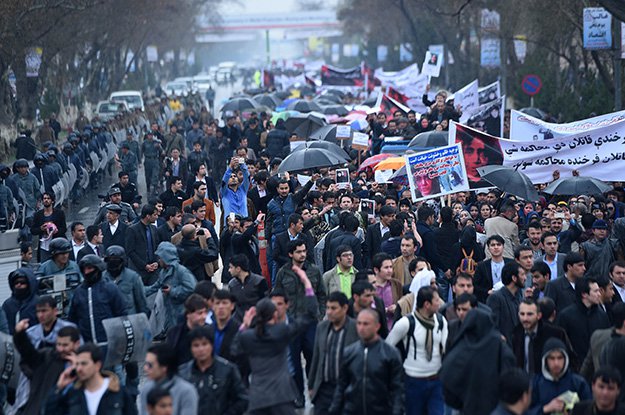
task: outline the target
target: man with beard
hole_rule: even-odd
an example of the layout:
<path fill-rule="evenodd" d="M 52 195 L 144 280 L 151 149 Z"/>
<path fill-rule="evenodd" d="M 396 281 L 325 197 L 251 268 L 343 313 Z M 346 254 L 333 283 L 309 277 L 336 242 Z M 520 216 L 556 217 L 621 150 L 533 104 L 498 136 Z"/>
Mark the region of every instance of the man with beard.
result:
<path fill-rule="evenodd" d="M 65 237 L 67 228 L 64 211 L 54 207 L 55 198 L 54 193 L 45 192 L 42 197 L 43 209 L 34 213 L 31 229 L 31 234 L 39 237 L 37 262 L 42 263 L 50 258 L 49 244 L 54 237 Z"/>

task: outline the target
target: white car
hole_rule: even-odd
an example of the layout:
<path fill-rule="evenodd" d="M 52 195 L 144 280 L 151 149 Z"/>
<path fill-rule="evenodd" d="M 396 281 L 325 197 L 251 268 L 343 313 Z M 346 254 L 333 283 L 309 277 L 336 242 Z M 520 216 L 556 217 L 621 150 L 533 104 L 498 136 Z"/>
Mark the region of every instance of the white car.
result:
<path fill-rule="evenodd" d="M 187 86 L 187 91 L 192 92 L 196 90 L 196 86 L 193 77 L 177 77 L 179 78 L 175 78 L 173 82 L 181 82 L 186 84 Z"/>
<path fill-rule="evenodd" d="M 129 111 L 129 109 L 125 101 L 120 101 L 116 102 L 110 101 L 100 101 L 97 105 L 96 110 L 96 114 L 100 120 L 105 121 L 109 120 L 115 117 L 116 114 Z"/>
<path fill-rule="evenodd" d="M 141 91 L 131 90 L 127 90 L 123 91 L 117 91 L 110 94 L 109 101 L 118 102 L 125 102 L 130 110 L 135 110 L 133 109 L 140 108 L 143 112 L 145 109 Z"/>
<path fill-rule="evenodd" d="M 189 90 L 187 83 L 183 82 L 175 81 L 171 81 L 166 84 L 163 90 L 168 96 L 172 95 L 177 96 L 181 96 L 187 94 Z"/>
<path fill-rule="evenodd" d="M 193 78 L 196 87 L 201 94 L 205 94 L 206 91 L 210 88 L 212 79 L 209 75 L 197 75 Z"/>

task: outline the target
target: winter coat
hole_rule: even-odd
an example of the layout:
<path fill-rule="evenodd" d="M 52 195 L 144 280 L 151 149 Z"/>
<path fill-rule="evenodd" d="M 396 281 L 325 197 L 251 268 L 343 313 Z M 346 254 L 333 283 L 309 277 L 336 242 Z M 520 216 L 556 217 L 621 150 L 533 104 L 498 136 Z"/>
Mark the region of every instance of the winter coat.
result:
<path fill-rule="evenodd" d="M 8 282 L 12 295 L 1 305 L 7 317 L 9 333 L 13 335 L 15 326 L 21 319 L 28 319 L 30 327 L 38 324 L 35 305 L 38 300 L 37 291 L 38 286 L 36 277 L 31 269 L 27 268 L 22 268 L 27 274 L 29 289 L 28 294 L 22 298 L 17 298 L 15 292 L 14 284 L 17 277 L 14 275 L 10 275 Z"/>

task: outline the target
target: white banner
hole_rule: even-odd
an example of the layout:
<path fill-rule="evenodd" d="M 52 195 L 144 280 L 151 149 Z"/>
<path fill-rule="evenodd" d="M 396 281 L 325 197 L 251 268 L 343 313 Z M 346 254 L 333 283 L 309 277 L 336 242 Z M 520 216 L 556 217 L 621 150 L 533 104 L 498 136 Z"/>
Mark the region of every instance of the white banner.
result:
<path fill-rule="evenodd" d="M 490 37 L 486 37 L 481 39 L 481 49 L 480 62 L 481 66 L 486 67 L 499 67 L 501 64 L 501 43 L 499 38 Z"/>
<path fill-rule="evenodd" d="M 386 72 L 379 68 L 374 71 L 374 77 L 381 81 L 382 86 L 388 85 L 395 86 L 399 84 L 403 84 L 414 80 L 413 78 L 419 75 L 419 70 L 418 65 L 415 63 L 399 71 L 390 72 Z"/>
<path fill-rule="evenodd" d="M 583 47 L 586 49 L 596 50 L 601 49 L 610 49 L 612 46 L 612 27 L 611 29 L 612 18 L 611 14 L 601 7 L 589 7 L 583 9 Z"/>
<path fill-rule="evenodd" d="M 467 172 L 472 189 L 483 187 L 474 173 L 477 168 L 489 165 L 503 165 L 512 167 L 524 173 L 535 183 L 546 183 L 553 180 L 553 170 L 559 170 L 561 177 L 570 177 L 575 169 L 582 175 L 606 181 L 625 181 L 625 171 L 622 167 L 625 159 L 625 123 L 619 123 L 573 135 L 539 142 L 531 141 L 520 142 L 503 139 L 491 136 L 474 129 L 451 122 L 449 135 L 450 144 L 461 143 Z"/>
<path fill-rule="evenodd" d="M 479 105 L 478 88 L 478 80 L 476 79 L 456 92 L 454 95 L 454 106 L 457 107 L 459 106 L 462 113 L 460 120 L 461 123 L 464 123 Z"/>
<path fill-rule="evenodd" d="M 621 111 L 564 124 L 549 123 L 523 113 L 512 109 L 510 121 L 510 140 L 517 141 L 538 141 L 548 139 L 557 138 L 590 131 L 599 128 L 622 122 L 625 118 L 625 111 Z"/>

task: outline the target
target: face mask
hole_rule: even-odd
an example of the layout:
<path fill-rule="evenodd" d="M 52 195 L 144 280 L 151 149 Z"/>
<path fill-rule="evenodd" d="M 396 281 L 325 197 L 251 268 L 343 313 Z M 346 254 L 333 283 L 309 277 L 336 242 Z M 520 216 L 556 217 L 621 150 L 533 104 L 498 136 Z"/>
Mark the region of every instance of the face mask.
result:
<path fill-rule="evenodd" d="M 107 270 L 112 276 L 116 277 L 120 275 L 124 268 L 124 263 L 122 259 L 120 258 L 112 257 L 107 260 Z"/>
<path fill-rule="evenodd" d="M 92 285 L 99 281 L 101 276 L 100 275 L 99 271 L 95 270 L 90 273 L 87 273 L 89 274 L 83 272 L 84 279 L 87 283 L 88 285 Z"/>
<path fill-rule="evenodd" d="M 14 295 L 18 300 L 22 300 L 26 299 L 29 295 L 30 294 L 30 290 L 28 286 L 24 287 L 16 288 L 14 290 Z"/>

